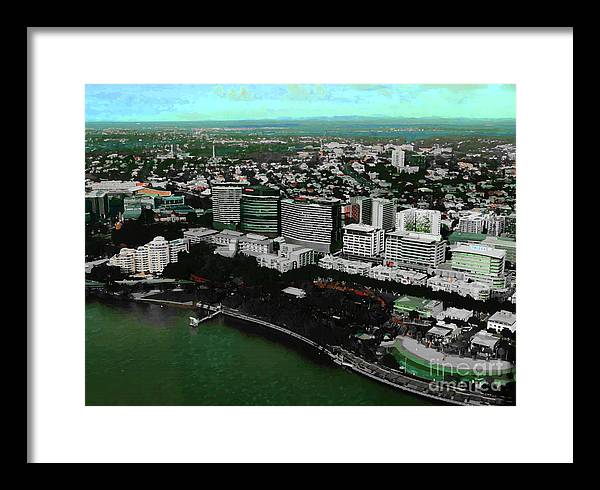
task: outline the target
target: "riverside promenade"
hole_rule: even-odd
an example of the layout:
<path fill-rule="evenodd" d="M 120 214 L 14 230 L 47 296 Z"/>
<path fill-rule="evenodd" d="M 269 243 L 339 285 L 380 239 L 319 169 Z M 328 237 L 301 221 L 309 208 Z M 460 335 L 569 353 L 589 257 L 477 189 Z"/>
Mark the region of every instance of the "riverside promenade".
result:
<path fill-rule="evenodd" d="M 283 333 L 311 346 L 317 350 L 329 356 L 335 364 L 395 388 L 448 404 L 466 406 L 473 405 L 477 406 L 486 405 L 507 405 L 506 401 L 500 398 L 479 393 L 456 390 L 451 388 L 440 391 L 434 391 L 428 381 L 409 376 L 399 371 L 386 368 L 365 360 L 340 347 L 334 346 L 325 347 L 299 334 L 281 326 L 253 317 L 244 314 L 235 309 L 223 307 L 221 311 L 223 315 L 257 324 Z"/>

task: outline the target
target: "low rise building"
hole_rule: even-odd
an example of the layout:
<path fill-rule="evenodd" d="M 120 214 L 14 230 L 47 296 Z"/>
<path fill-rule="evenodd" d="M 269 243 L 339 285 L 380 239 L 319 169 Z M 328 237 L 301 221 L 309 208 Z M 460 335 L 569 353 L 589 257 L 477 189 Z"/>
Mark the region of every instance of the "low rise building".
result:
<path fill-rule="evenodd" d="M 400 268 L 381 265 L 373 266 L 369 271 L 369 278 L 385 281 L 393 281 L 408 285 L 426 285 L 427 278 L 427 274 L 421 272 L 406 270 Z"/>
<path fill-rule="evenodd" d="M 438 319 L 442 321 L 446 319 L 455 320 L 466 322 L 473 317 L 474 313 L 473 310 L 462 309 L 453 307 L 449 307 L 441 312 L 437 317 Z"/>
<path fill-rule="evenodd" d="M 344 259 L 330 255 L 327 255 L 320 259 L 318 263 L 319 267 L 329 270 L 335 270 L 351 274 L 357 274 L 365 276 L 368 276 L 370 270 L 372 265 L 371 263 Z"/>
<path fill-rule="evenodd" d="M 435 325 L 426 332 L 426 337 L 432 340 L 441 342 L 442 343 L 446 343 L 458 336 L 460 332 L 460 328 L 456 324 L 452 323 L 446 323 L 442 321 L 438 321 Z"/>
<path fill-rule="evenodd" d="M 471 353 L 481 355 L 488 357 L 496 354 L 498 346 L 500 341 L 500 337 L 485 331 L 479 331 L 471 338 L 470 343 Z"/>
<path fill-rule="evenodd" d="M 219 233 L 219 231 L 207 228 L 201 227 L 199 228 L 193 228 L 183 232 L 183 236 L 189 240 L 190 244 L 194 244 L 202 242 L 213 242 L 213 236 Z"/>
<path fill-rule="evenodd" d="M 282 292 L 289 295 L 299 299 L 306 297 L 306 291 L 302 289 L 290 286 L 283 289 Z"/>
<path fill-rule="evenodd" d="M 443 309 L 443 302 L 439 301 L 405 295 L 399 298 L 394 301 L 394 312 L 398 314 L 405 315 L 410 314 L 412 311 L 422 317 L 436 317 Z"/>
<path fill-rule="evenodd" d="M 491 297 L 491 290 L 489 285 L 474 281 L 470 281 L 466 279 L 464 273 L 456 271 L 452 271 L 449 273 L 435 275 L 427 280 L 427 286 L 434 291 L 441 291 L 459 294 L 464 297 L 471 297 L 478 300 L 485 301 Z"/>
<path fill-rule="evenodd" d="M 269 253 L 248 253 L 255 256 L 259 266 L 277 270 L 279 272 L 284 273 L 294 269 L 301 268 L 314 263 L 315 261 L 315 251 L 312 249 L 293 244 L 289 244 L 283 243 L 280 247 L 279 254 Z"/>
<path fill-rule="evenodd" d="M 244 234 L 244 233 L 232 230 L 226 229 L 218 233 L 213 235 L 212 238 L 213 243 L 219 246 L 227 247 L 231 244 L 232 240 L 238 241 Z"/>
<path fill-rule="evenodd" d="M 274 244 L 273 240 L 266 237 L 262 235 L 252 234 L 248 234 L 237 239 L 238 249 L 240 252 L 245 253 L 249 252 L 266 254 L 267 253 L 272 253 L 274 248 Z"/>
<path fill-rule="evenodd" d="M 500 310 L 488 318 L 487 325 L 487 329 L 494 330 L 498 333 L 501 333 L 504 328 L 509 329 L 513 334 L 516 330 L 516 315 L 510 311 Z"/>

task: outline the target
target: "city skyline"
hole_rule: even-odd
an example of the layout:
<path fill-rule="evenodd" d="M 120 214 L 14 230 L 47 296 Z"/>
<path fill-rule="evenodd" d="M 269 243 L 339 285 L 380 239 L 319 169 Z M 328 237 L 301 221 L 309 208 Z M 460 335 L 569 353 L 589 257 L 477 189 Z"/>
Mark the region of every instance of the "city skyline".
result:
<path fill-rule="evenodd" d="M 456 84 L 440 85 L 418 84 L 271 84 L 267 85 L 241 84 L 181 84 L 177 85 L 147 84 L 87 84 L 86 88 L 85 105 L 85 122 L 176 122 L 327 118 L 342 118 L 346 117 L 423 119 L 430 118 L 457 119 L 514 119 L 516 115 L 516 86 L 512 84 Z"/>

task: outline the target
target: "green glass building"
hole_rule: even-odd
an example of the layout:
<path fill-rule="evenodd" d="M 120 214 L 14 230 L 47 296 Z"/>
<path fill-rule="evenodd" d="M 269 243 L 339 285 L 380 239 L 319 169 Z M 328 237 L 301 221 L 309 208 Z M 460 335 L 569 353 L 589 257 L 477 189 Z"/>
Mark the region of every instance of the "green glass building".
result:
<path fill-rule="evenodd" d="M 452 250 L 452 269 L 464 272 L 467 278 L 471 280 L 489 285 L 491 289 L 496 290 L 506 288 L 505 262 L 506 251 L 480 245 L 472 244 L 459 244 Z"/>
<path fill-rule="evenodd" d="M 264 186 L 251 186 L 243 189 L 241 201 L 241 229 L 243 232 L 260 234 L 268 236 L 277 236 L 280 232 L 280 194 L 279 190 Z"/>

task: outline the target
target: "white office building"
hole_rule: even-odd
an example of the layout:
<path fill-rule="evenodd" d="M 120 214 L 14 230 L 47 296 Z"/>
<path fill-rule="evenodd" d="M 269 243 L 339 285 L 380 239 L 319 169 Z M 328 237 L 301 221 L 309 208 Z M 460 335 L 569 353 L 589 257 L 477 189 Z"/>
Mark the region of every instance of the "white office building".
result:
<path fill-rule="evenodd" d="M 348 256 L 354 257 L 375 257 L 381 254 L 384 250 L 384 230 L 376 228 L 372 226 L 363 224 L 351 224 L 344 227 L 343 244 L 343 253 Z"/>
<path fill-rule="evenodd" d="M 221 229 L 227 227 L 234 227 L 238 226 L 241 220 L 241 204 L 243 188 L 247 186 L 248 182 L 211 182 L 211 189 L 213 212 L 213 222 L 215 227 Z"/>
<path fill-rule="evenodd" d="M 273 240 L 265 236 L 256 234 L 249 233 L 244 236 L 237 239 L 238 248 L 240 252 L 248 254 L 249 253 L 254 253 L 265 254 L 272 253 L 274 248 L 273 244 Z"/>
<path fill-rule="evenodd" d="M 393 230 L 395 226 L 396 204 L 390 200 L 378 198 L 372 198 L 372 210 L 371 225 L 376 228 L 388 231 Z"/>
<path fill-rule="evenodd" d="M 315 250 L 297 245 L 283 243 L 280 248 L 279 254 L 269 253 L 262 253 L 256 254 L 257 264 L 261 267 L 266 267 L 284 273 L 294 269 L 301 268 L 315 263 Z"/>
<path fill-rule="evenodd" d="M 183 236 L 189 240 L 190 244 L 196 244 L 202 242 L 212 242 L 212 237 L 220 232 L 216 230 L 201 227 L 199 228 L 193 228 L 183 232 Z"/>
<path fill-rule="evenodd" d="M 385 242 L 385 260 L 387 265 L 394 266 L 405 264 L 411 264 L 424 267 L 436 267 L 445 261 L 446 242 L 439 239 L 433 236 L 429 237 L 419 233 L 397 232 L 386 233 Z"/>
<path fill-rule="evenodd" d="M 341 205 L 339 199 L 309 198 L 301 199 L 284 199 L 281 203 L 281 219 L 282 235 L 288 243 L 299 245 L 319 251 L 329 253 L 341 244 L 342 236 L 341 213 Z"/>

